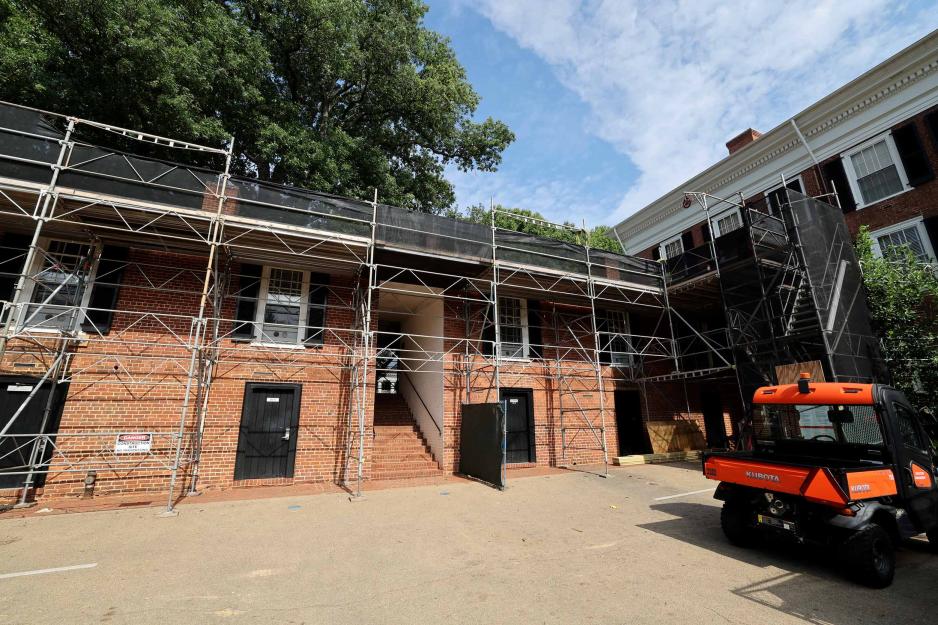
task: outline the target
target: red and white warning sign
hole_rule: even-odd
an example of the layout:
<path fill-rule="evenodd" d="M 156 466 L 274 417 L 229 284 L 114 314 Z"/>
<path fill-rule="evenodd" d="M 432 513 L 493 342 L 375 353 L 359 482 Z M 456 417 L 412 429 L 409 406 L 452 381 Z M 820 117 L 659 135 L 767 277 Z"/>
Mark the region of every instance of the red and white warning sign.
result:
<path fill-rule="evenodd" d="M 122 433 L 117 436 L 115 444 L 115 453 L 145 453 L 151 451 L 152 439 L 152 433 Z"/>

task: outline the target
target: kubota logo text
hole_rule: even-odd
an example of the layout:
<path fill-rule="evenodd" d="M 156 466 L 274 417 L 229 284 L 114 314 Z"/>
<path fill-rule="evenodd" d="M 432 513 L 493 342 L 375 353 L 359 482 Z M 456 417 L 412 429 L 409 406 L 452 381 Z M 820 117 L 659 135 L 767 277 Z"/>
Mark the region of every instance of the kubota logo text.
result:
<path fill-rule="evenodd" d="M 872 489 L 870 484 L 857 484 L 850 487 L 851 492 L 859 493 L 864 492 L 870 492 Z"/>
<path fill-rule="evenodd" d="M 751 471 L 746 471 L 745 475 L 747 478 L 766 481 L 775 482 L 780 482 L 780 477 L 777 475 L 759 472 Z"/>

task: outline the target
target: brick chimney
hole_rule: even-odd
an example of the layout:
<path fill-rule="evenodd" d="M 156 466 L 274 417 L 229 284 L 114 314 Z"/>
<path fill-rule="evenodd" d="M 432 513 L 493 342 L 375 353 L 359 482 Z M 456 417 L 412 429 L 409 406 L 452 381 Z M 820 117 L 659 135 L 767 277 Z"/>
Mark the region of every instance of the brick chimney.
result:
<path fill-rule="evenodd" d="M 749 128 L 744 131 L 730 140 L 725 144 L 731 156 L 735 152 L 758 139 L 763 134 L 758 131 L 751 128 Z"/>

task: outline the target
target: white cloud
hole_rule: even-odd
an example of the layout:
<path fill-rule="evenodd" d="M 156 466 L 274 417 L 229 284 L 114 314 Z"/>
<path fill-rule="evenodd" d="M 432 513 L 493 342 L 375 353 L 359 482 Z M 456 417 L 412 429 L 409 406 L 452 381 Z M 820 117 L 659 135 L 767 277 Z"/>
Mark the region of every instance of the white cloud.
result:
<path fill-rule="evenodd" d="M 481 13 L 497 28 L 550 64 L 559 80 L 590 107 L 589 129 L 631 159 L 640 174 L 631 187 L 625 190 L 618 207 L 610 206 L 603 216 L 607 223 L 617 222 L 725 156 L 725 141 L 750 126 L 766 131 L 933 29 L 938 18 L 924 8 L 917 12 L 894 0 L 794 0 L 785 4 L 760 1 L 731 3 L 724 0 L 661 0 L 654 2 L 615 0 L 474 0 L 466 5 Z"/>

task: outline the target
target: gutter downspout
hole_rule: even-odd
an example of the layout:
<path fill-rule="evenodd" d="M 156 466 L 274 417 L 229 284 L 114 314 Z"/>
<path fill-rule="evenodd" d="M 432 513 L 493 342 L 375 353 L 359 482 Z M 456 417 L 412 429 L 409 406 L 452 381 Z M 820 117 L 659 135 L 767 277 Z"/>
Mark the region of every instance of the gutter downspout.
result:
<path fill-rule="evenodd" d="M 803 144 L 807 151 L 816 168 L 821 166 L 817 158 L 801 131 L 793 116 L 789 121 L 801 143 Z"/>
<path fill-rule="evenodd" d="M 814 165 L 816 179 L 819 183 L 820 189 L 825 193 L 830 193 L 830 191 L 825 183 L 822 169 L 819 161 L 797 124 L 793 116 L 789 121 L 797 136 L 800 141 L 804 146 L 810 157 Z M 836 193 L 836 189 L 833 189 L 834 193 Z M 839 197 L 837 200 L 839 205 Z"/>

